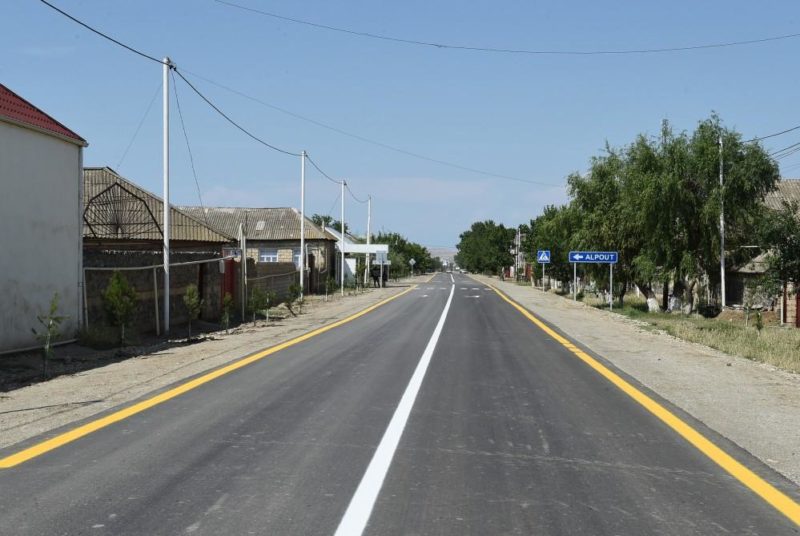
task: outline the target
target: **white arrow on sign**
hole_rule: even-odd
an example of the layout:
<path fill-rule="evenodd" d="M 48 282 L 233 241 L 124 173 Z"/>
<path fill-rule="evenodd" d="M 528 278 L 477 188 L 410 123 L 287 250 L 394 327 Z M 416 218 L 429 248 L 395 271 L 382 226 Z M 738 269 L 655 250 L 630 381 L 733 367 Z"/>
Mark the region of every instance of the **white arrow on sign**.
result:
<path fill-rule="evenodd" d="M 580 254 L 576 254 L 575 256 L 574 254 L 574 258 L 578 260 L 580 260 L 584 258 L 584 256 Z"/>

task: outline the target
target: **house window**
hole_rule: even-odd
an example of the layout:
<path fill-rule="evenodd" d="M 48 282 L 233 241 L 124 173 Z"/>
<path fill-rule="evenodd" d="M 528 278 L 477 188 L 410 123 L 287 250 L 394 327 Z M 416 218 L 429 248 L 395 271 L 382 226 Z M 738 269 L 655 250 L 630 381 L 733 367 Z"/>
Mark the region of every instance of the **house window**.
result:
<path fill-rule="evenodd" d="M 274 262 L 272 263 L 278 262 L 278 252 L 277 248 L 259 248 L 259 262 Z"/>
<path fill-rule="evenodd" d="M 296 268 L 300 269 L 301 264 L 300 253 L 300 248 L 292 248 L 293 259 L 295 264 Z"/>

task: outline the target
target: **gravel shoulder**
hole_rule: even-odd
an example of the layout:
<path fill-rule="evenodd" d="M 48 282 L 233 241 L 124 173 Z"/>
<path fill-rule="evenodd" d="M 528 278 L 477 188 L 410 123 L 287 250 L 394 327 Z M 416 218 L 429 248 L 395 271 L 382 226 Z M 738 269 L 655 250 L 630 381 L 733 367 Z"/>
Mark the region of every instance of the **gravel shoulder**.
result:
<path fill-rule="evenodd" d="M 643 384 L 719 433 L 748 451 L 800 486 L 800 376 L 700 345 L 683 341 L 665 333 L 646 329 L 639 322 L 607 311 L 603 311 L 525 286 L 473 274 L 475 280 L 493 285 L 546 321 L 557 327 Z"/>
<path fill-rule="evenodd" d="M 362 294 L 342 297 L 336 296 L 325 302 L 321 297 L 312 297 L 303 308 L 303 314 L 271 323 L 244 324 L 227 334 L 223 331 L 211 334 L 210 338 L 194 344 L 170 347 L 71 375 L 60 376 L 54 379 L 0 394 L 0 448 L 7 447 L 63 426 L 130 402 L 147 394 L 206 371 L 216 368 L 262 349 L 270 347 L 356 313 L 378 302 L 405 290 L 414 284 L 426 281 L 429 276 L 404 280 L 382 289 L 372 289 Z"/>

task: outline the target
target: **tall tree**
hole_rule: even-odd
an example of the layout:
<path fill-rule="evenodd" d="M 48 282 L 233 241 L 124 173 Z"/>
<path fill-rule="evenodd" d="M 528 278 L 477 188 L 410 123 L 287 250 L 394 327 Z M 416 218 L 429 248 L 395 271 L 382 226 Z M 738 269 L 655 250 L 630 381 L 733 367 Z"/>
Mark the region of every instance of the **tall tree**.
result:
<path fill-rule="evenodd" d="M 511 265 L 514 259 L 511 253 L 516 232 L 514 228 L 508 228 L 491 220 L 473 223 L 470 229 L 460 235 L 460 241 L 457 245 L 459 265 L 471 271 L 486 273 L 502 274 L 503 268 Z"/>

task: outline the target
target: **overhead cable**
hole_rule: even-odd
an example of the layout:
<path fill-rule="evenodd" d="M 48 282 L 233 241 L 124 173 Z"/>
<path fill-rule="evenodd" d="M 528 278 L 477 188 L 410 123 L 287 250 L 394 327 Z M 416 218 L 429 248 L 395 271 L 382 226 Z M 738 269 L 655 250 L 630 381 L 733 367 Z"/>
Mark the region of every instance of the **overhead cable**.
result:
<path fill-rule="evenodd" d="M 762 140 L 778 136 L 800 129 L 800 125 L 793 127 L 782 131 L 767 135 L 753 138 L 748 140 L 745 140 L 744 143 L 748 143 Z"/>
<path fill-rule="evenodd" d="M 343 181 L 335 179 L 329 175 L 318 166 L 310 156 L 306 153 L 306 158 L 319 173 L 324 177 L 333 183 L 338 184 L 336 185 L 341 185 Z"/>
<path fill-rule="evenodd" d="M 130 46 L 94 28 L 71 15 L 45 0 L 40 0 L 40 2 L 80 25 L 94 33 L 140 56 L 163 65 L 163 61 L 155 57 L 145 53 Z"/>
<path fill-rule="evenodd" d="M 560 55 L 569 56 L 651 54 L 660 53 L 681 52 L 705 49 L 711 49 L 756 44 L 800 37 L 800 33 L 795 33 L 748 40 L 675 47 L 632 49 L 590 50 L 546 49 L 539 50 L 485 47 L 432 42 L 391 36 L 342 28 L 289 17 L 223 0 L 215 0 L 220 4 L 272 18 L 321 29 L 347 34 L 353 36 L 417 46 L 477 52 L 530 55 Z"/>
<path fill-rule="evenodd" d="M 267 142 L 252 133 L 243 127 L 226 114 L 207 97 L 201 92 L 188 80 L 183 75 L 177 68 L 173 67 L 175 71 L 182 80 L 203 100 L 222 117 L 235 127 L 254 140 L 263 145 L 275 151 L 292 156 L 301 156 L 301 153 L 292 152 L 278 147 Z"/>
<path fill-rule="evenodd" d="M 517 177 L 469 167 L 450 161 L 435 158 L 407 150 L 376 140 L 368 138 L 293 112 L 237 90 L 193 72 L 183 69 L 183 72 L 202 80 L 210 84 L 287 115 L 351 138 L 411 157 L 464 171 L 489 177 L 505 179 L 525 183 L 551 187 L 559 187 L 563 185 Z"/>
<path fill-rule="evenodd" d="M 160 82 L 148 105 L 131 138 L 115 168 L 119 171 L 128 153 L 136 139 L 157 98 L 162 88 L 162 82 Z"/>
<path fill-rule="evenodd" d="M 364 204 L 368 203 L 368 199 L 361 199 L 354 194 L 350 188 L 349 184 L 346 184 L 345 187 L 346 189 L 354 200 L 359 203 Z"/>
<path fill-rule="evenodd" d="M 174 73 L 171 72 L 172 76 L 176 105 L 182 130 L 185 140 L 193 176 L 196 187 L 198 198 L 202 212 L 205 224 L 209 226 L 208 218 L 206 212 L 202 197 L 201 189 L 199 183 L 196 171 L 193 155 L 183 117 L 176 83 L 175 82 Z"/>

